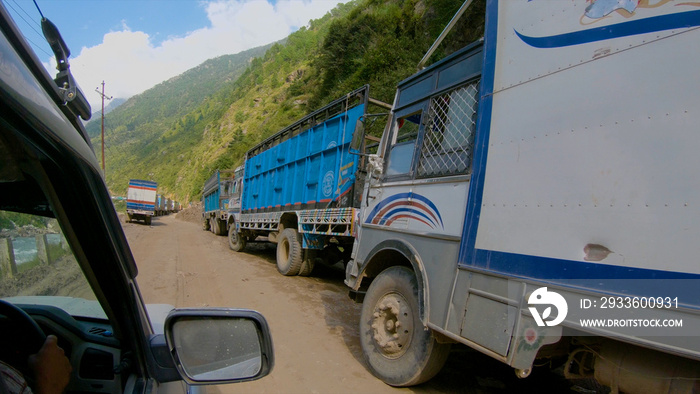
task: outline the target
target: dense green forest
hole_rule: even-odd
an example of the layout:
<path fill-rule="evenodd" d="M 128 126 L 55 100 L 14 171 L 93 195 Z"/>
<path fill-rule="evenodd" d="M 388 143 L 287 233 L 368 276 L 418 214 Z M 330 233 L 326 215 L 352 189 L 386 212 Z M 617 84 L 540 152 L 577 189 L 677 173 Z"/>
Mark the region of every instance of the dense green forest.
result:
<path fill-rule="evenodd" d="M 416 72 L 419 61 L 462 4 L 461 0 L 356 0 L 337 7 L 322 18 L 312 21 L 281 42 L 235 55 L 214 59 L 132 98 L 105 117 L 106 179 L 111 191 L 117 195 L 124 195 L 129 178 L 149 179 L 159 182 L 159 192 L 184 203 L 200 199 L 203 183 L 215 169 L 231 169 L 242 163 L 245 152 L 255 144 L 308 113 L 356 88 L 369 83 L 372 98 L 392 103 L 397 83 Z M 484 0 L 474 2 L 430 60 L 434 62 L 482 36 L 484 25 Z M 88 129 L 99 157 L 99 122 L 90 122 Z"/>

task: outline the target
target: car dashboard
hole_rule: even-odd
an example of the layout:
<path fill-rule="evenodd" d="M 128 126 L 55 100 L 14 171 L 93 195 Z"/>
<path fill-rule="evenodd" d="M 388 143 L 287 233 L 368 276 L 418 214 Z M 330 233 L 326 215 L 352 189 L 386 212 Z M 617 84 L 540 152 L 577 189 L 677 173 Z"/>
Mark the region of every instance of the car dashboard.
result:
<path fill-rule="evenodd" d="M 17 304 L 24 311 L 36 322 L 46 335 L 55 335 L 58 339 L 58 343 L 70 361 L 73 368 L 71 380 L 65 392 L 117 393 L 122 391 L 122 370 L 128 369 L 128 362 L 122 360 L 120 341 L 114 337 L 111 326 L 105 321 L 89 318 L 75 318 L 63 310 L 54 306 Z M 6 319 L 0 319 L 0 332 L 12 331 L 11 323 Z"/>

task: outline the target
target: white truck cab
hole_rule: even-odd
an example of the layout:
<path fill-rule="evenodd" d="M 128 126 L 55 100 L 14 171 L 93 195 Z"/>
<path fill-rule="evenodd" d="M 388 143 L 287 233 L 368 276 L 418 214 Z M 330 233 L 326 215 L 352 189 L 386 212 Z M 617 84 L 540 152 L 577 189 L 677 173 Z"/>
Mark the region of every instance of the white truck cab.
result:
<path fill-rule="evenodd" d="M 357 238 L 345 278 L 355 300 L 363 301 L 360 331 L 364 355 L 371 371 L 391 386 L 417 385 L 436 374 L 446 359 L 450 342 L 463 343 L 513 367 L 518 377 L 528 377 L 537 358 L 563 363 L 568 377 L 594 378 L 616 390 L 634 392 L 692 391 L 700 376 L 700 267 L 697 263 L 700 208 L 699 154 L 700 97 L 692 74 L 700 55 L 692 49 L 700 37 L 700 12 L 695 4 L 666 2 L 506 1 L 488 0 L 484 38 L 399 83 L 391 116 L 367 179 Z M 660 363 L 673 367 L 656 369 Z"/>

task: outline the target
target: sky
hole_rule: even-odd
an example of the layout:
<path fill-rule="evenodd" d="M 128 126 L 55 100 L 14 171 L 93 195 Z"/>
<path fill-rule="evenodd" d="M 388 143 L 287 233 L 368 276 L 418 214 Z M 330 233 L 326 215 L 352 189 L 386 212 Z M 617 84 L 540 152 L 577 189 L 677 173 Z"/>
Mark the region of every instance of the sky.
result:
<path fill-rule="evenodd" d="M 200 64 L 208 59 L 227 54 L 233 54 L 282 39 L 314 19 L 320 18 L 342 1 L 336 0 L 36 0 L 43 15 L 57 26 L 71 52 L 69 60 L 73 74 L 91 105 L 93 112 L 100 110 L 102 82 L 107 96 L 125 98 L 135 95 Z M 56 74 L 52 51 L 41 34 L 40 15 L 32 0 L 1 0 L 52 76 Z"/>

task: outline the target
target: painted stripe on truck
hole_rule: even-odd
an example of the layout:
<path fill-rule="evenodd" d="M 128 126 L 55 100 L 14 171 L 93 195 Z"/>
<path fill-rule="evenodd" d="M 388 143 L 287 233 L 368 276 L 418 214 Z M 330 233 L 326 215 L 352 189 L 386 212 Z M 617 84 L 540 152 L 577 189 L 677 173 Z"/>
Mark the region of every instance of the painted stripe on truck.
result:
<path fill-rule="evenodd" d="M 140 186 L 130 185 L 129 188 L 133 189 L 146 190 L 150 191 L 154 191 L 158 188 L 156 187 Z"/>

